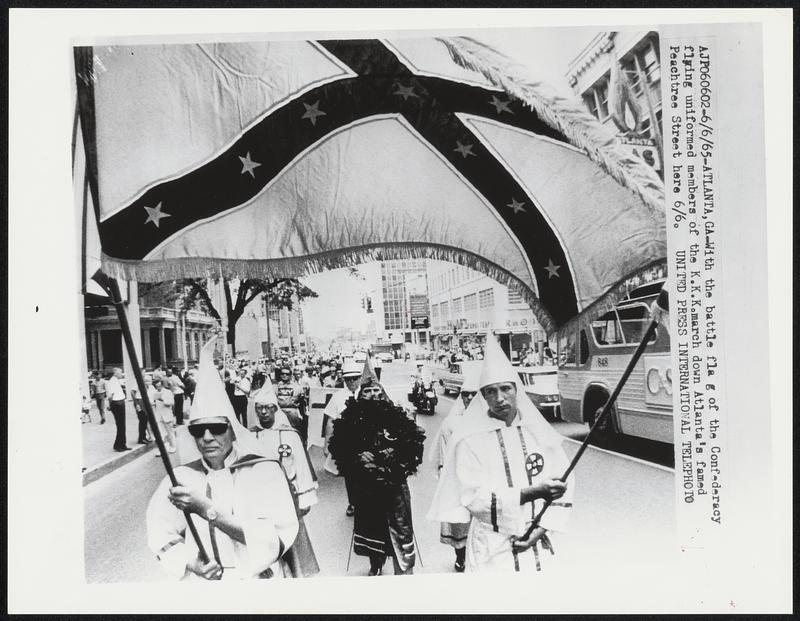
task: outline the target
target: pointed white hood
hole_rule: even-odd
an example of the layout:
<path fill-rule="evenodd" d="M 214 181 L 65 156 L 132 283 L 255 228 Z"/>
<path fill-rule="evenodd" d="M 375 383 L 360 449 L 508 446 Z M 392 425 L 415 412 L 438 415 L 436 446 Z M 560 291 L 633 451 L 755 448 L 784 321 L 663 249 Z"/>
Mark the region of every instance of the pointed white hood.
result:
<path fill-rule="evenodd" d="M 209 418 L 224 417 L 228 420 L 234 434 L 233 446 L 239 458 L 249 454 L 261 455 L 255 438 L 237 419 L 218 372 L 213 363 L 214 350 L 216 339 L 212 339 L 202 349 L 200 353 L 199 369 L 194 399 L 189 413 L 188 422 L 189 426 Z M 187 450 L 181 450 L 182 462 L 193 461 L 201 456 L 194 441 L 191 437 L 190 442 L 186 443 Z"/>
<path fill-rule="evenodd" d="M 467 510 L 461 503 L 461 486 L 455 471 L 455 452 L 458 444 L 466 438 L 479 433 L 492 431 L 505 423 L 489 416 L 487 403 L 479 392 L 464 413 L 449 443 L 444 465 L 429 513 L 427 518 L 435 521 L 468 522 L 470 518 Z M 560 447 L 564 438 L 550 426 L 538 410 L 528 398 L 518 374 L 494 338 L 489 336 L 486 343 L 484 364 L 481 370 L 478 385 L 481 389 L 491 384 L 502 382 L 514 382 L 517 388 L 518 424 L 526 428 L 544 448 Z"/>

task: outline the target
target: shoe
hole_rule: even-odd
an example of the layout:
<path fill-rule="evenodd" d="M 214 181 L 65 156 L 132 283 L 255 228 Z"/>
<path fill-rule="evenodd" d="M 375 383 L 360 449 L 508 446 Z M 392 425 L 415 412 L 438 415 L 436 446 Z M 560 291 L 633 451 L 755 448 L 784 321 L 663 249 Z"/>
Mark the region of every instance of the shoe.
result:
<path fill-rule="evenodd" d="M 176 447 L 170 447 L 167 449 L 168 453 L 176 453 Z"/>
<path fill-rule="evenodd" d="M 378 567 L 380 568 L 371 568 L 369 572 L 368 571 L 368 576 L 378 576 L 382 575 L 382 567 Z"/>
<path fill-rule="evenodd" d="M 145 440 L 140 440 L 136 443 L 142 445 L 143 445 L 147 443 Z"/>
<path fill-rule="evenodd" d="M 106 420 L 105 419 L 101 419 L 100 424 L 102 424 L 100 425 L 105 424 Z"/>
<path fill-rule="evenodd" d="M 353 506 L 354 505 L 348 505 L 348 506 L 346 510 L 346 516 L 351 517 L 354 515 L 355 510 Z"/>
<path fill-rule="evenodd" d="M 454 565 L 454 570 L 458 573 L 464 573 L 465 569 L 465 564 L 462 562 L 456 561 Z"/>

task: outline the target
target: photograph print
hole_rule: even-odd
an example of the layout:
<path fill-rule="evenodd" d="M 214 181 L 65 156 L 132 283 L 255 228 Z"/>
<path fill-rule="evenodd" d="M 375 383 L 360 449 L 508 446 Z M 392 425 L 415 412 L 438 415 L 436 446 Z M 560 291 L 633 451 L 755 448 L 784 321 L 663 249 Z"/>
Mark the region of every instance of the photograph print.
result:
<path fill-rule="evenodd" d="M 675 462 L 667 288 L 667 260 L 659 32 L 647 29 L 545 28 L 416 35 L 298 39 L 222 35 L 193 42 L 110 40 L 73 47 L 75 93 L 74 186 L 82 239 L 82 412 L 85 578 L 88 583 L 264 579 L 466 573 L 564 573 L 582 563 L 644 564 L 675 553 Z"/>

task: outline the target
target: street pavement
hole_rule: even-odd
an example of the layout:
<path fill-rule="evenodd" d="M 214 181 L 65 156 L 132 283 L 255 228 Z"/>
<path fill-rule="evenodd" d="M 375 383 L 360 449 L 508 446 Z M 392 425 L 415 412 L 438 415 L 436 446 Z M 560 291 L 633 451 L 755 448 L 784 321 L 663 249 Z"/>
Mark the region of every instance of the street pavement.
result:
<path fill-rule="evenodd" d="M 560 540 L 558 551 L 565 563 L 607 562 L 622 559 L 631 563 L 648 561 L 671 552 L 674 532 L 674 474 L 670 469 L 590 447 L 576 469 L 576 497 L 569 534 Z M 85 531 L 85 570 L 87 582 L 137 582 L 163 580 L 164 576 L 155 558 L 146 546 L 144 514 L 147 503 L 164 475 L 163 466 L 155 451 L 149 451 L 84 487 Z M 319 478 L 319 502 L 305 519 L 323 576 L 366 575 L 369 565 L 365 558 L 352 555 L 347 569 L 353 520 L 345 515 L 347 502 L 343 479 L 331 475 L 322 468 L 324 458 L 319 447 L 311 447 L 311 457 Z M 425 458 L 417 474 L 410 479 L 414 523 L 419 553 L 416 573 L 451 573 L 454 556 L 451 548 L 439 543 L 439 525 L 424 519 L 436 486 L 435 469 L 428 460 L 433 438 L 453 402 L 453 398 L 441 396 L 434 416 L 419 415 L 417 421 L 426 431 Z M 394 363 L 383 366 L 383 382 L 393 400 L 407 407 L 406 395 L 410 382 L 411 366 L 405 363 Z M 558 422 L 556 426 L 567 437 L 580 438 L 586 427 Z M 182 426 L 179 430 L 179 452 L 173 456 L 173 463 L 180 463 L 181 447 L 193 442 Z M 577 440 L 566 440 L 565 448 L 570 456 L 578 449 Z M 109 428 L 109 445 L 113 440 L 113 422 L 109 421 L 102 428 Z M 249 420 L 255 420 L 251 405 Z"/>
<path fill-rule="evenodd" d="M 96 480 L 119 467 L 137 458 L 152 449 L 152 445 L 137 445 L 138 429 L 138 420 L 135 410 L 131 401 L 126 401 L 126 430 L 127 446 L 132 450 L 124 453 L 116 452 L 113 448 L 116 432 L 116 427 L 113 416 L 106 402 L 105 424 L 101 424 L 100 412 L 93 400 L 90 412 L 90 422 L 81 424 L 82 440 L 82 474 L 84 478 L 84 485 Z"/>

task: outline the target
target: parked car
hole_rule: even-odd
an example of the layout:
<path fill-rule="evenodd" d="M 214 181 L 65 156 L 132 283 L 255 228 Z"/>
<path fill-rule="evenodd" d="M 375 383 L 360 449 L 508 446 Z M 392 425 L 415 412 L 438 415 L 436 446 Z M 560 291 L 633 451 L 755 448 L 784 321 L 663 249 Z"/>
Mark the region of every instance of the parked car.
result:
<path fill-rule="evenodd" d="M 471 366 L 478 366 L 482 364 L 480 361 L 460 361 L 450 364 L 446 364 L 443 366 L 437 365 L 432 368 L 432 376 L 444 389 L 445 394 L 451 392 L 458 393 L 464 380 L 465 373 Z"/>
<path fill-rule="evenodd" d="M 560 419 L 560 402 L 558 386 L 558 369 L 554 364 L 545 366 L 530 366 L 520 367 L 518 371 L 526 393 L 531 401 L 549 421 Z"/>
<path fill-rule="evenodd" d="M 377 358 L 383 363 L 392 363 L 394 359 L 393 355 L 390 353 L 386 352 L 382 352 L 382 353 L 377 354 Z"/>

